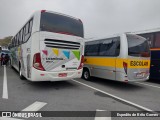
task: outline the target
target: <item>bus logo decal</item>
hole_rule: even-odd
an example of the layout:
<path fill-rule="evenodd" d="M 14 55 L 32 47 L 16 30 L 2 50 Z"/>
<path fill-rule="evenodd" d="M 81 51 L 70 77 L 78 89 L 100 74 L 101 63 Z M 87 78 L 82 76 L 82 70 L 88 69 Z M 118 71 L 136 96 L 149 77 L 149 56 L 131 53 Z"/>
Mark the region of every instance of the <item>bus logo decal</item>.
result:
<path fill-rule="evenodd" d="M 78 50 L 72 50 L 73 53 L 75 57 L 79 60 L 80 60 L 80 51 Z"/>
<path fill-rule="evenodd" d="M 70 56 L 70 52 L 68 51 L 63 51 L 63 53 L 69 60 Z"/>
<path fill-rule="evenodd" d="M 52 48 L 53 53 L 57 56 L 59 55 L 59 50 L 55 48 Z"/>
<path fill-rule="evenodd" d="M 42 50 L 43 54 L 45 54 L 47 56 L 48 55 L 48 51 L 46 50 Z"/>

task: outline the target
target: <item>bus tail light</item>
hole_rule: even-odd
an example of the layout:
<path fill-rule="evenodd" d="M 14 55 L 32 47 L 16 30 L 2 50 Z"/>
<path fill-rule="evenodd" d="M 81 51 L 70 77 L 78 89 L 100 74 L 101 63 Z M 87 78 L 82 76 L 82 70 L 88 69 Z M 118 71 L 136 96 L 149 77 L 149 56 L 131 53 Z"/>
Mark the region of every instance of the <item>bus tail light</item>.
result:
<path fill-rule="evenodd" d="M 78 70 L 83 68 L 84 62 L 84 56 L 82 54 L 80 64 L 78 68 Z"/>
<path fill-rule="evenodd" d="M 45 70 L 42 65 L 41 62 L 41 60 L 40 53 L 36 53 L 34 56 L 33 61 L 33 67 L 36 69 L 43 71 L 45 71 Z"/>
<path fill-rule="evenodd" d="M 125 83 L 128 83 L 128 80 L 124 80 Z"/>
<path fill-rule="evenodd" d="M 46 10 L 41 10 L 41 14 L 42 13 L 46 12 Z"/>
<path fill-rule="evenodd" d="M 127 70 L 128 64 L 125 62 L 123 62 L 123 65 L 125 73 L 127 74 Z"/>
<path fill-rule="evenodd" d="M 141 55 L 141 57 L 150 57 L 150 53 L 148 52 L 142 52 Z"/>

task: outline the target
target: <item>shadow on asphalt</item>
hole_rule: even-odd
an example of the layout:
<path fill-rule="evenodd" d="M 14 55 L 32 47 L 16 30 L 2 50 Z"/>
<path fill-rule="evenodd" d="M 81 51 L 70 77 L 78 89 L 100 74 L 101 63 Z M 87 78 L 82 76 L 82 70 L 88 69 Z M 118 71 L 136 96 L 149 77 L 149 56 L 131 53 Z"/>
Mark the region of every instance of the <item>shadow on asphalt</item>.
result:
<path fill-rule="evenodd" d="M 70 89 L 68 88 L 72 89 L 77 87 L 79 85 L 74 84 L 70 82 L 69 81 L 71 80 L 63 81 L 35 81 L 37 82 L 33 81 L 30 81 L 25 78 L 22 80 L 19 79 L 21 78 L 17 79 L 23 82 L 22 83 L 23 86 L 26 85 L 30 88 L 28 89 L 30 89 L 34 90 L 32 89 L 38 90 L 36 89 L 43 90 L 47 90 L 51 89 L 49 90 L 55 89 L 53 90 L 66 89 Z M 9 68 L 13 70 L 14 74 L 17 74 L 15 75 L 19 76 L 19 74 L 17 70 L 13 68 Z"/>
<path fill-rule="evenodd" d="M 153 83 L 160 84 L 160 78 L 159 80 L 157 79 L 150 79 L 146 82 Z"/>
<path fill-rule="evenodd" d="M 26 80 L 27 81 L 27 85 L 28 83 L 31 89 L 35 89 L 38 90 L 36 89 L 45 90 L 53 89 L 56 90 L 67 89 L 71 89 L 76 88 L 76 85 L 71 83 L 72 82 L 66 81 L 57 81 L 53 82 L 49 81 L 37 82 L 33 82 Z"/>
<path fill-rule="evenodd" d="M 61 89 L 71 89 L 76 88 L 80 85 L 73 84 L 73 83 L 69 81 L 71 80 L 67 81 L 57 81 L 53 82 L 49 81 L 35 82 L 30 81 L 26 80 L 22 80 L 23 82 L 23 84 L 29 84 L 31 90 L 32 89 L 37 89 L 35 90 L 39 89 L 42 90 L 47 89 L 45 90 L 52 89 L 58 90 Z M 118 90 L 129 91 L 136 91 L 141 89 L 145 89 L 145 87 L 141 85 L 132 83 L 128 83 L 115 81 L 104 79 L 93 77 L 92 77 L 90 82 L 107 87 L 113 88 Z M 18 76 L 18 72 L 15 70 L 14 70 L 17 74 Z M 82 80 L 84 79 L 79 79 L 80 83 L 81 81 Z"/>
<path fill-rule="evenodd" d="M 89 82 L 95 83 L 99 85 L 105 86 L 106 87 L 110 87 L 116 89 L 127 91 L 125 90 L 129 91 L 133 91 L 136 90 L 145 89 L 145 87 L 138 84 L 132 83 L 128 83 L 115 81 L 104 79 L 94 77 L 90 79 L 93 79 Z"/>

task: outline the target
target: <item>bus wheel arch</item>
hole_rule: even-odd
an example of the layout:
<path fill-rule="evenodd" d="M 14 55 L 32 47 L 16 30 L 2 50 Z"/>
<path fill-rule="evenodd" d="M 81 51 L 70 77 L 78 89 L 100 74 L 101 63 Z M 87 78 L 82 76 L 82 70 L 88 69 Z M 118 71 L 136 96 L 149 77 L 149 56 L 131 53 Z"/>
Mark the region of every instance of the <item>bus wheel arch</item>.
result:
<path fill-rule="evenodd" d="M 90 74 L 91 76 L 90 71 L 87 67 L 86 67 L 83 68 L 82 78 L 89 81 L 91 77 Z"/>

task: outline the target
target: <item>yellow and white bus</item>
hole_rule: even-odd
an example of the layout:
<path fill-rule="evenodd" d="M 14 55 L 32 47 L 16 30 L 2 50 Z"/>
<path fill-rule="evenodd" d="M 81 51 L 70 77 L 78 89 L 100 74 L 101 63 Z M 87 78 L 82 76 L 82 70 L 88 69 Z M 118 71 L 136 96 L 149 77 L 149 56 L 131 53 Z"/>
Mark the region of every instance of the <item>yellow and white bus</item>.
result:
<path fill-rule="evenodd" d="M 92 40 L 88 41 L 85 42 L 85 52 L 84 65 L 82 77 L 87 80 L 89 80 L 91 76 L 107 79 L 119 81 L 124 82 L 140 81 L 144 81 L 149 79 L 150 57 L 150 52 L 148 43 L 146 39 L 137 35 L 135 35 L 124 33 L 125 34 L 116 35 L 101 39 Z"/>
<path fill-rule="evenodd" d="M 18 72 L 21 79 L 24 77 L 31 81 L 52 81 L 69 80 L 73 78 L 80 78 L 82 73 L 83 64 L 84 50 L 84 39 L 83 24 L 81 20 L 70 16 L 54 12 L 43 10 L 34 13 L 30 18 L 11 40 L 10 48 L 11 54 L 11 66 L 15 68 Z"/>

